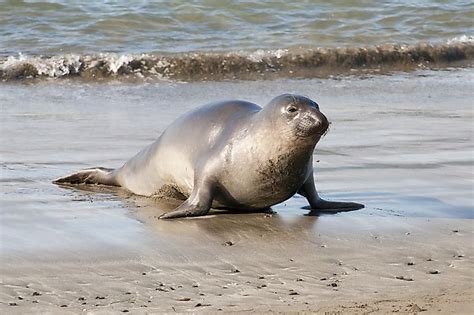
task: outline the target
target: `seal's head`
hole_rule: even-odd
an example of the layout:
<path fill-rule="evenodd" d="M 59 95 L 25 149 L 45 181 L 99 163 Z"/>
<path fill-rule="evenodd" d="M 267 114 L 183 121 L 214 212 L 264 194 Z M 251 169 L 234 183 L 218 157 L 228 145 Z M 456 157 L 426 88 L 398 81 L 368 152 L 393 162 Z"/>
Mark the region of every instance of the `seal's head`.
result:
<path fill-rule="evenodd" d="M 307 97 L 290 94 L 283 94 L 273 99 L 266 107 L 272 111 L 272 123 L 276 124 L 282 132 L 282 135 L 301 140 L 316 143 L 320 138 L 328 130 L 329 122 L 325 115 L 320 112 L 318 104 Z"/>

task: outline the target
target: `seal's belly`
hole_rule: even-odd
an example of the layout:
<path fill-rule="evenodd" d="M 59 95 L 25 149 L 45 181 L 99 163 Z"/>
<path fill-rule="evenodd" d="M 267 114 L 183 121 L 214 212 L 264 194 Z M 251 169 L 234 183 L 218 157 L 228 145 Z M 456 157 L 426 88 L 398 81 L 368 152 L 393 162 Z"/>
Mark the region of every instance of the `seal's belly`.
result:
<path fill-rule="evenodd" d="M 218 198 L 223 207 L 254 208 L 260 209 L 269 207 L 288 199 L 292 196 L 300 189 L 307 177 L 307 163 L 295 159 L 295 157 L 288 154 L 278 155 L 275 159 L 269 159 L 263 162 L 257 164 L 256 169 L 235 170 L 235 174 L 229 174 L 223 188 L 225 195 Z"/>
<path fill-rule="evenodd" d="M 288 181 L 282 180 L 271 180 L 265 183 L 261 182 L 248 185 L 252 189 L 228 189 L 224 194 L 218 193 L 213 204 L 214 207 L 243 208 L 254 209 L 261 209 L 270 207 L 286 200 L 295 194 L 302 185 L 300 182 L 289 185 Z"/>

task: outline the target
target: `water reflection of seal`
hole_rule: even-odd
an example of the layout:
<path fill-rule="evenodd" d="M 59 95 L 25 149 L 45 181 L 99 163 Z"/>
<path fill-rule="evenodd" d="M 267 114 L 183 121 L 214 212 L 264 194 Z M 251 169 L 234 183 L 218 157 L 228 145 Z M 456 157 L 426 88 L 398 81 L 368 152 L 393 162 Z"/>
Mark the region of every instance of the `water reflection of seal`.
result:
<path fill-rule="evenodd" d="M 332 202 L 324 200 L 319 197 L 314 184 L 312 158 L 314 147 L 328 128 L 328 120 L 319 110 L 318 104 L 306 97 L 288 94 L 277 97 L 262 109 L 255 104 L 242 101 L 229 101 L 210 104 L 191 111 L 173 122 L 154 143 L 144 149 L 117 170 L 101 168 L 83 170 L 68 176 L 57 179 L 54 183 L 85 184 L 99 184 L 121 186 L 138 195 L 166 198 L 170 197 L 187 199 L 174 210 L 164 214 L 160 218 L 171 218 L 206 215 L 211 207 L 241 209 L 264 209 L 283 201 L 298 193 L 306 197 L 312 210 L 335 211 L 360 209 L 363 205 L 350 202 Z"/>

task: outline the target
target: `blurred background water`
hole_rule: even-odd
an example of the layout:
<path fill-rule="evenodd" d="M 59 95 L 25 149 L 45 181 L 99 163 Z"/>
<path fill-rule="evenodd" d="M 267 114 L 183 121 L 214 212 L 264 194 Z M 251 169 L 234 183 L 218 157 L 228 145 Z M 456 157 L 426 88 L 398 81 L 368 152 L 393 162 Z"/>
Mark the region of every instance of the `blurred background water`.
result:
<path fill-rule="evenodd" d="M 168 53 L 206 51 L 231 51 L 253 49 L 271 49 L 301 47 L 364 46 L 386 43 L 413 44 L 420 42 L 444 42 L 455 39 L 472 40 L 474 15 L 474 2 L 462 0 L 437 0 L 415 1 L 411 0 L 383 1 L 370 0 L 354 1 L 251 1 L 240 0 L 148 1 L 140 0 L 120 1 L 53 0 L 49 1 L 21 0 L 2 0 L 0 4 L 0 55 L 7 56 L 20 53 L 32 55 L 47 54 L 114 52 L 121 53 Z"/>

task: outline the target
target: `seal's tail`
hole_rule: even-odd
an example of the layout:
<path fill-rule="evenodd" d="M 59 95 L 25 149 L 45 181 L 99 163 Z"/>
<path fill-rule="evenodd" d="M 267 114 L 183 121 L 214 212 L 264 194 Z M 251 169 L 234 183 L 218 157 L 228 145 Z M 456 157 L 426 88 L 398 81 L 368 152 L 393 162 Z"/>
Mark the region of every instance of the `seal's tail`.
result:
<path fill-rule="evenodd" d="M 59 178 L 53 181 L 53 183 L 58 184 L 98 184 L 115 186 L 119 186 L 113 175 L 113 169 L 98 167 L 97 168 L 93 168 L 82 170 L 67 176 Z"/>

